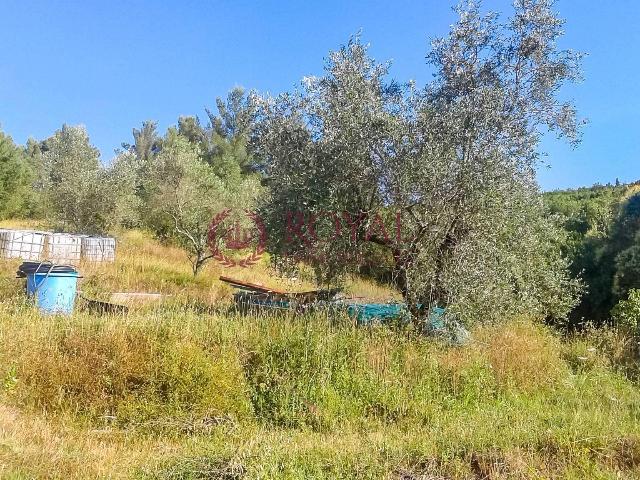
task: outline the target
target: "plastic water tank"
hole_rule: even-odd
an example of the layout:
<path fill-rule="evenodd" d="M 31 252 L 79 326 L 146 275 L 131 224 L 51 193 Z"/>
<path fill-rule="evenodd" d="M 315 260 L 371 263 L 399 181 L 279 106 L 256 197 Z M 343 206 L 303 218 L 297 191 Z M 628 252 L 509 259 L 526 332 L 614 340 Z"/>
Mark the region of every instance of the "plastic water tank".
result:
<path fill-rule="evenodd" d="M 44 258 L 54 262 L 76 263 L 81 259 L 82 243 L 82 235 L 77 235 L 65 233 L 54 233 L 46 236 Z"/>
<path fill-rule="evenodd" d="M 90 236 L 82 238 L 82 259 L 91 262 L 115 262 L 116 242 L 115 238 L 109 237 L 93 237 Z"/>
<path fill-rule="evenodd" d="M 18 230 L 6 229 L 0 232 L 0 256 L 4 258 L 21 258 L 25 260 L 38 260 L 42 258 L 46 238 L 51 232 L 34 231 L 30 230 Z"/>

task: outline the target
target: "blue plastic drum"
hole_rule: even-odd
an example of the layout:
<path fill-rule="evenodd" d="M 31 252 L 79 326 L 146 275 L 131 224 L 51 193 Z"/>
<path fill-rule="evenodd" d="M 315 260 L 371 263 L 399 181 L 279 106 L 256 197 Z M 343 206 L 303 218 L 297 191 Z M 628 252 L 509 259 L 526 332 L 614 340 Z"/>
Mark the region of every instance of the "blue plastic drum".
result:
<path fill-rule="evenodd" d="M 35 298 L 37 306 L 42 313 L 49 314 L 72 314 L 77 292 L 77 286 L 78 272 L 71 272 L 65 273 L 51 272 L 47 273 L 41 272 L 36 273 L 29 273 L 26 275 L 27 281 L 27 295 Z"/>

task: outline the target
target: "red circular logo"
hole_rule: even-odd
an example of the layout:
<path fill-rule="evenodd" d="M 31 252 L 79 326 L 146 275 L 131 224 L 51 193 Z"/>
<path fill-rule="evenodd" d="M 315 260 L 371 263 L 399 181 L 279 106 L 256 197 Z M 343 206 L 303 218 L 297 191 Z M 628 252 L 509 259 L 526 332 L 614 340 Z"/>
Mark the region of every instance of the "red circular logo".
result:
<path fill-rule="evenodd" d="M 237 266 L 246 268 L 256 264 L 261 259 L 266 247 L 267 234 L 263 221 L 257 214 L 248 210 L 244 210 L 244 215 L 253 225 L 252 229 L 242 226 L 239 220 L 231 221 L 232 209 L 225 209 L 214 217 L 210 225 L 208 235 L 208 245 L 212 253 L 212 257 L 223 266 L 228 268 Z M 251 248 L 251 252 L 242 256 L 232 254 L 231 252 L 245 252 Z"/>

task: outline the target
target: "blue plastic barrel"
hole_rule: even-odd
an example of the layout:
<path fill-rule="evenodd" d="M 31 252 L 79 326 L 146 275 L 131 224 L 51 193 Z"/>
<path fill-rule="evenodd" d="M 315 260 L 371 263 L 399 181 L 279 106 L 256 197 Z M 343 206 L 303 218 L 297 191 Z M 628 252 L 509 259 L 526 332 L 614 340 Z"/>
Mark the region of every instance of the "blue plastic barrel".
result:
<path fill-rule="evenodd" d="M 41 312 L 48 314 L 72 314 L 77 292 L 77 286 L 78 272 L 70 272 L 66 273 L 52 272 L 48 273 L 42 272 L 37 273 L 29 273 L 26 275 L 27 281 L 27 295 L 35 298 L 37 305 Z"/>

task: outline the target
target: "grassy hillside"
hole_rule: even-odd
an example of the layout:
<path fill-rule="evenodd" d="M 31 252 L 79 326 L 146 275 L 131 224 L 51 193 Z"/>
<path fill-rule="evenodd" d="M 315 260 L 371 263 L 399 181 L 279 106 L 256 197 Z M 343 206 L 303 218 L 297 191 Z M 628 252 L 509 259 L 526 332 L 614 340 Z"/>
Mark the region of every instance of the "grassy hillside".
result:
<path fill-rule="evenodd" d="M 125 316 L 97 316 L 81 310 L 69 318 L 43 318 L 20 296 L 14 261 L 1 263 L 0 274 L 0 478 L 151 478 L 155 479 L 326 478 L 414 479 L 521 478 L 640 478 L 640 389 L 630 378 L 634 367 L 626 364 L 627 339 L 609 330 L 565 339 L 527 318 L 505 320 L 504 325 L 477 327 L 468 346 L 450 347 L 408 331 L 385 327 L 357 327 L 347 318 L 329 318 L 321 315 L 242 317 L 221 308 L 201 308 L 227 302 L 231 291 L 215 279 L 221 271 L 212 263 L 199 278 L 193 279 L 183 252 L 157 243 L 138 231 L 122 234 L 116 265 L 82 266 L 84 294 L 101 298 L 114 291 L 152 290 L 172 295 L 165 303 L 138 308 Z M 263 264 L 259 269 L 224 273 L 291 288 L 305 288 L 305 280 L 277 280 Z M 380 298 L 394 294 L 386 288 L 356 280 L 349 287 L 354 294 Z"/>

